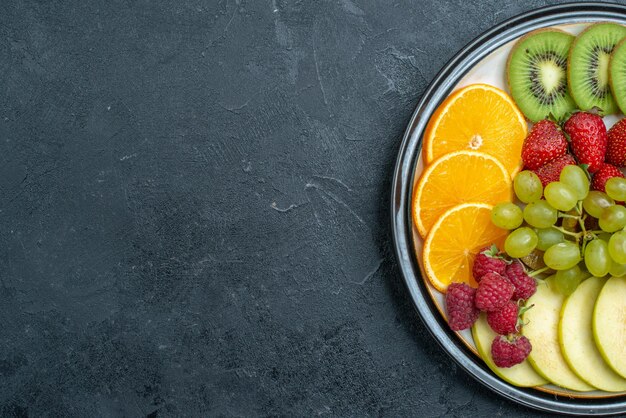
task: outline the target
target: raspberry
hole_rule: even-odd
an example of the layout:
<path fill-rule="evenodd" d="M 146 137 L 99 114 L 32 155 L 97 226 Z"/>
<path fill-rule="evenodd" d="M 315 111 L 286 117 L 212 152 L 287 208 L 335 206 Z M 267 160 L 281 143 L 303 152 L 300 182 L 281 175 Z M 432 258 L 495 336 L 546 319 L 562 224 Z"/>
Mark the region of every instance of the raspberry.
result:
<path fill-rule="evenodd" d="M 486 318 L 489 325 L 496 333 L 504 335 L 518 332 L 518 317 L 519 309 L 517 304 L 509 300 L 501 309 L 497 311 L 487 312 Z"/>
<path fill-rule="evenodd" d="M 474 301 L 476 290 L 464 283 L 453 283 L 448 286 L 447 291 L 445 296 L 448 321 L 450 328 L 455 331 L 466 329 L 471 327 L 478 317 L 480 312 L 474 305 Z"/>
<path fill-rule="evenodd" d="M 517 336 L 510 340 L 503 336 L 500 335 L 495 337 L 492 343 L 491 350 L 492 357 L 496 366 L 507 368 L 523 362 L 531 351 L 532 350 L 532 346 L 529 340 L 524 336 Z"/>
<path fill-rule="evenodd" d="M 521 262 L 516 261 L 506 267 L 506 278 L 512 283 L 515 288 L 512 298 L 513 300 L 517 300 L 521 299 L 526 300 L 535 293 L 537 284 L 536 284 L 535 280 L 526 273 L 524 266 Z"/>
<path fill-rule="evenodd" d="M 506 262 L 502 257 L 498 255 L 499 251 L 495 245 L 483 248 L 475 258 L 472 271 L 474 279 L 479 282 L 484 275 L 488 273 L 493 272 L 503 275 L 505 274 Z"/>
<path fill-rule="evenodd" d="M 488 273 L 483 276 L 476 291 L 475 300 L 475 304 L 477 308 L 483 311 L 496 311 L 503 307 L 511 298 L 514 292 L 514 287 L 508 279 L 496 273 Z"/>

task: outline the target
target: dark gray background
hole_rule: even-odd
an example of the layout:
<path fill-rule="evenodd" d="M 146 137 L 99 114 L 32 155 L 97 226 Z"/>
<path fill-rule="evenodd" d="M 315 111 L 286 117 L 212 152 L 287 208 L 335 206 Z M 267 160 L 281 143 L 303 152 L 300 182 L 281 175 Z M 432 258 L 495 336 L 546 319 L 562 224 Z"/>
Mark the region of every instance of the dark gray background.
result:
<path fill-rule="evenodd" d="M 543 1 L 376 1 L 354 0 L 320 1 L 48 1 L 2 2 L 0 27 L 0 416 L 142 416 L 243 415 L 530 416 L 535 414 L 500 398 L 476 383 L 441 351 L 417 317 L 403 286 L 391 247 L 388 205 L 391 174 L 403 130 L 422 92 L 441 66 L 469 40 L 503 19 L 547 3 Z"/>

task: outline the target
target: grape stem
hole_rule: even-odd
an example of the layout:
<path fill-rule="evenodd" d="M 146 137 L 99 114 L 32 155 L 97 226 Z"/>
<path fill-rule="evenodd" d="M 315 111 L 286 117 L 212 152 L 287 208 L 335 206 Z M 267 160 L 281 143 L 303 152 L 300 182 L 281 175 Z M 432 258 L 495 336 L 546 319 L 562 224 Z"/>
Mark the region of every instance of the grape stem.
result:
<path fill-rule="evenodd" d="M 568 218 L 580 220 L 580 216 L 572 215 L 565 213 L 560 213 L 558 216 L 558 217 L 563 218 Z"/>
<path fill-rule="evenodd" d="M 566 235 L 572 236 L 573 237 L 577 240 L 582 236 L 582 232 L 576 233 L 569 231 L 561 227 L 555 226 L 557 225 L 552 225 L 552 229 L 553 228 L 561 232 Z"/>
<path fill-rule="evenodd" d="M 550 269 L 550 267 L 546 267 L 548 266 L 545 267 L 538 270 L 532 271 L 534 272 L 528 273 L 529 278 L 530 277 L 535 277 L 535 276 L 540 274 Z"/>

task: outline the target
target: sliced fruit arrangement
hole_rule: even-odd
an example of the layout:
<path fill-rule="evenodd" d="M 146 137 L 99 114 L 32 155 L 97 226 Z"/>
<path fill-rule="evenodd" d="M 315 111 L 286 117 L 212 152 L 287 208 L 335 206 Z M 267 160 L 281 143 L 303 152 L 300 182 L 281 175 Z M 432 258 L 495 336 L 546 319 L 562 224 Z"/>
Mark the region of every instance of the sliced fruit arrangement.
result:
<path fill-rule="evenodd" d="M 516 43 L 511 52 L 507 64 L 507 80 L 512 96 L 519 107 L 529 120 L 536 122 L 545 118 L 551 114 L 559 119 L 576 108 L 574 101 L 570 95 L 567 84 L 567 61 L 570 47 L 575 37 L 563 31 L 555 29 L 541 29 L 530 33 L 523 37 Z"/>
<path fill-rule="evenodd" d="M 602 22 L 590 25 L 577 37 L 557 29 L 540 29 L 529 33 L 518 40 L 510 52 L 507 64 L 507 81 L 513 98 L 526 117 L 532 122 L 537 122 L 551 116 L 557 119 L 565 118 L 569 113 L 577 109 L 588 111 L 595 108 L 603 114 L 616 114 L 619 110 L 626 111 L 626 48 L 623 44 L 626 37 L 626 27 L 615 23 Z"/>
<path fill-rule="evenodd" d="M 583 110 L 589 110 L 595 107 L 601 109 L 606 114 L 618 113 L 618 108 L 611 92 L 609 81 L 609 64 L 614 47 L 626 36 L 626 27 L 613 23 L 599 23 L 590 26 L 581 33 L 574 41 L 570 50 L 568 62 L 568 80 L 571 93 L 578 107 Z"/>
<path fill-rule="evenodd" d="M 593 330 L 594 338 L 602 356 L 608 365 L 617 373 L 622 377 L 626 379 L 626 309 L 625 305 L 626 297 L 626 277 L 613 277 L 606 282 L 600 293 L 596 302 L 593 314 Z"/>
<path fill-rule="evenodd" d="M 626 113 L 626 40 L 623 39 L 614 49 L 611 57 L 609 69 L 610 83 L 613 96 L 622 112 L 622 113 Z"/>
<path fill-rule="evenodd" d="M 506 92 L 484 84 L 473 84 L 460 89 L 449 96 L 433 114 L 424 134 L 423 156 L 426 166 L 414 189 L 412 213 L 414 226 L 424 240 L 421 257 L 426 278 L 434 288 L 445 294 L 445 312 L 452 331 L 471 330 L 478 353 L 492 371 L 506 381 L 517 386 L 538 386 L 550 383 L 572 391 L 626 392 L 626 205 L 626 179 L 620 168 L 626 167 L 626 117 L 608 129 L 602 116 L 626 109 L 626 27 L 611 23 L 590 24 L 578 37 L 556 29 L 540 29 L 519 39 L 509 54 L 506 71 L 512 99 Z M 534 124 L 529 131 L 523 115 Z"/>
<path fill-rule="evenodd" d="M 562 293 L 558 291 L 555 282 L 555 277 L 551 276 L 538 286 L 536 292 L 527 302 L 535 306 L 524 314 L 524 319 L 527 323 L 524 327 L 522 332 L 528 339 L 535 342 L 533 349 L 528 358 L 534 369 L 543 377 L 553 383 L 567 389 L 578 391 L 590 391 L 595 389 L 581 379 L 570 369 L 563 356 L 560 348 L 558 334 L 559 316 L 565 297 Z"/>
<path fill-rule="evenodd" d="M 481 202 L 487 204 L 493 204 L 511 198 L 511 178 L 505 167 L 495 158 L 485 153 L 472 151 L 457 151 L 445 155 L 434 162 L 425 169 L 414 191 L 414 204 L 413 208 L 414 222 L 421 236 L 425 237 L 439 218 L 448 210 L 459 204 L 467 202 Z"/>
<path fill-rule="evenodd" d="M 484 247 L 493 242 L 501 245 L 506 236 L 506 231 L 496 227 L 491 222 L 491 206 L 483 203 L 469 203 L 456 206 L 447 211 L 438 219 L 425 240 L 423 250 L 423 260 L 425 273 L 430 282 L 437 290 L 445 292 L 450 283 L 461 282 L 475 286 L 476 284 L 471 273 L 476 254 Z"/>
<path fill-rule="evenodd" d="M 569 367 L 582 379 L 589 384 L 602 390 L 610 392 L 617 392 L 626 391 L 626 380 L 610 368 L 603 358 L 594 341 L 592 324 L 594 309 L 599 294 L 607 280 L 599 277 L 591 277 L 580 284 L 576 290 L 565 300 L 560 314 L 559 331 L 559 342 L 562 353 Z M 607 323 L 616 323 L 615 318 L 611 318 Z M 615 338 L 616 333 L 610 338 Z M 626 357 L 626 352 L 621 355 Z"/>
<path fill-rule="evenodd" d="M 499 335 L 493 331 L 487 321 L 485 314 L 481 314 L 477 321 L 474 324 L 472 328 L 472 335 L 479 353 L 481 357 L 493 372 L 504 380 L 516 386 L 525 387 L 531 387 L 540 386 L 549 382 L 536 372 L 527 360 L 525 360 L 518 364 L 507 368 L 499 367 L 494 362 L 491 352 L 491 344 Z"/>
<path fill-rule="evenodd" d="M 427 165 L 448 153 L 463 150 L 470 150 L 484 152 L 499 160 L 506 168 L 509 173 L 513 174 L 520 169 L 520 151 L 527 132 L 527 125 L 523 115 L 508 94 L 501 90 L 487 84 L 472 84 L 453 93 L 442 103 L 430 119 L 424 135 L 424 154 Z"/>

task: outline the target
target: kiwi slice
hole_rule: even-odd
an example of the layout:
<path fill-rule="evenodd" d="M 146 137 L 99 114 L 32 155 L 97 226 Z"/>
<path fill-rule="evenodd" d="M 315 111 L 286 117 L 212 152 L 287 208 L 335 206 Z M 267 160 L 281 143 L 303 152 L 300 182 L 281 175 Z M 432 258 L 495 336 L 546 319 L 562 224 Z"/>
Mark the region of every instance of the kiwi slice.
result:
<path fill-rule="evenodd" d="M 595 107 L 600 109 L 605 114 L 612 114 L 618 112 L 617 104 L 611 92 L 609 80 L 609 64 L 611 55 L 615 47 L 626 35 L 626 27 L 613 23 L 596 23 L 584 30 L 575 40 L 571 48 L 568 61 L 568 80 L 572 96 L 580 109 L 589 110 Z"/>
<path fill-rule="evenodd" d="M 520 109 L 528 119 L 534 122 L 547 118 L 551 114 L 557 118 L 561 118 L 567 113 L 575 109 L 575 103 L 568 91 L 567 80 L 567 58 L 574 36 L 558 29 L 541 29 L 529 33 L 517 41 L 509 55 L 507 65 L 507 78 L 511 94 Z"/>
<path fill-rule="evenodd" d="M 613 51 L 610 62 L 609 69 L 610 83 L 613 95 L 614 98 L 622 112 L 622 113 L 626 114 L 626 38 L 618 44 Z"/>

